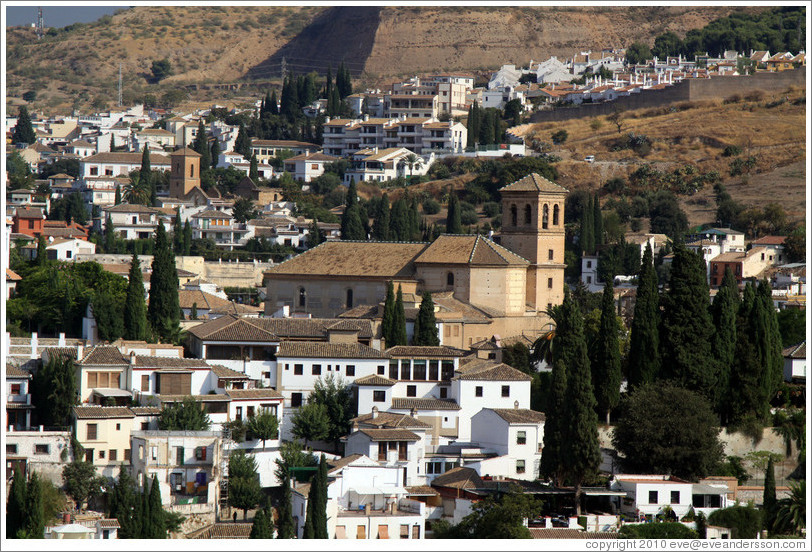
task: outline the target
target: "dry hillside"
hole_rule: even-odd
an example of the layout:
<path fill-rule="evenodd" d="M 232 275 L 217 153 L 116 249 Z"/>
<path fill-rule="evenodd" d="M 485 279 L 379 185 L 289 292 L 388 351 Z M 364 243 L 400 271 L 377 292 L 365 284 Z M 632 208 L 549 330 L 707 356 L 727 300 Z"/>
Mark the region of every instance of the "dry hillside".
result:
<path fill-rule="evenodd" d="M 31 28 L 10 28 L 7 34 L 7 95 L 13 99 L 28 90 L 37 90 L 40 99 L 33 106 L 41 110 L 61 108 L 79 98 L 80 103 L 115 101 L 119 64 L 124 69 L 125 101 L 188 83 L 266 82 L 279 77 L 284 57 L 288 71 L 326 70 L 344 61 L 362 83 L 373 84 L 414 73 L 490 70 L 508 62 L 523 64 L 552 55 L 569 56 L 580 50 L 623 47 L 638 39 L 652 43 L 655 36 L 669 29 L 681 34 L 741 7 L 617 7 L 565 8 L 541 7 L 481 8 L 455 7 L 184 7 L 134 7 L 91 24 L 51 33 L 38 43 Z M 176 74 L 157 86 L 146 82 L 152 60 L 169 59 Z"/>

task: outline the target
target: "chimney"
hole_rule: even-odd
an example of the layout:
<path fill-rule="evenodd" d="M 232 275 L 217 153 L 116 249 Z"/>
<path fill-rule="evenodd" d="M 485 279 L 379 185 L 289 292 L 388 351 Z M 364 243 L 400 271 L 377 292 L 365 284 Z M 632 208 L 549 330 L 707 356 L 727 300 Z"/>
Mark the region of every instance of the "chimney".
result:
<path fill-rule="evenodd" d="M 394 515 L 397 509 L 397 504 L 395 501 L 391 501 L 389 505 L 389 511 L 391 515 Z"/>
<path fill-rule="evenodd" d="M 377 406 L 373 406 L 372 411 L 372 419 L 376 419 L 378 417 L 379 411 L 378 407 Z"/>
<path fill-rule="evenodd" d="M 416 418 L 417 414 L 417 409 L 413 407 L 410 411 L 410 416 L 414 418 Z"/>
<path fill-rule="evenodd" d="M 63 524 L 67 525 L 71 523 L 71 514 L 68 512 L 63 512 L 62 517 Z"/>
<path fill-rule="evenodd" d="M 82 345 L 78 345 L 77 348 L 77 361 L 81 361 L 84 355 L 83 356 L 84 350 L 84 346 Z"/>
<path fill-rule="evenodd" d="M 517 400 L 515 401 L 514 402 L 514 409 L 518 409 L 519 405 L 519 401 Z"/>
<path fill-rule="evenodd" d="M 130 354 L 130 364 L 131 366 L 135 366 L 136 364 L 136 355 L 135 351 L 131 351 Z"/>
<path fill-rule="evenodd" d="M 366 516 L 369 516 L 371 512 L 371 504 L 369 503 L 365 503 L 364 508 L 364 512 Z"/>

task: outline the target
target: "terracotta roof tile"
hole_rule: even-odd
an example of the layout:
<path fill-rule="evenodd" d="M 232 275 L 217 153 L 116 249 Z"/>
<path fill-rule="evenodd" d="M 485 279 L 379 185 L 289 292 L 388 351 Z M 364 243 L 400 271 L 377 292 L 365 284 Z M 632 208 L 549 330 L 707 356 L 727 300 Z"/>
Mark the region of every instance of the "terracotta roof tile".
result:
<path fill-rule="evenodd" d="M 277 275 L 314 275 L 399 278 L 409 278 L 414 272 L 413 261 L 427 246 L 423 243 L 356 242 L 348 241 L 328 241 L 276 266 L 265 272 L 266 277 L 273 277 Z"/>
<path fill-rule="evenodd" d="M 524 424 L 536 424 L 545 421 L 545 415 L 544 413 L 528 409 L 492 409 L 496 414 L 509 423 Z"/>
<path fill-rule="evenodd" d="M 269 318 L 241 318 L 230 314 L 199 325 L 189 330 L 191 334 L 200 339 L 208 340 L 261 341 L 280 341 L 286 338 L 293 339 L 300 339 L 321 340 L 327 337 L 326 328 L 342 320 L 340 319 L 325 319 Z M 353 320 L 359 329 L 359 337 L 363 339 L 372 338 L 372 326 L 370 320 Z"/>
<path fill-rule="evenodd" d="M 290 162 L 300 161 L 323 162 L 332 162 L 336 161 L 341 158 L 321 153 L 311 153 L 307 155 L 301 154 L 285 159 L 285 162 L 292 161 Z"/>
<path fill-rule="evenodd" d="M 483 488 L 483 481 L 474 469 L 466 467 L 458 467 L 447 471 L 433 479 L 431 483 L 432 487 L 447 487 L 461 489 L 468 489 Z"/>
<path fill-rule="evenodd" d="M 278 392 L 271 388 L 263 388 L 261 389 L 235 389 L 227 390 L 226 393 L 231 399 L 235 400 L 262 399 L 281 399 L 284 397 Z"/>
<path fill-rule="evenodd" d="M 191 533 L 185 537 L 189 539 L 249 539 L 252 527 L 252 523 L 216 523 L 212 525 Z"/>
<path fill-rule="evenodd" d="M 783 355 L 785 358 L 802 359 L 806 359 L 806 341 L 803 341 L 802 343 L 794 345 L 790 347 L 783 350 Z"/>
<path fill-rule="evenodd" d="M 309 342 L 280 342 L 276 357 L 291 358 L 360 359 L 375 359 L 388 358 L 383 353 L 368 346 L 358 343 L 347 344 L 343 343 Z"/>
<path fill-rule="evenodd" d="M 83 365 L 121 365 L 128 364 L 128 361 L 116 347 L 98 345 L 94 347 L 84 355 L 80 362 Z"/>
<path fill-rule="evenodd" d="M 133 418 L 135 415 L 132 410 L 126 407 L 83 406 L 77 406 L 73 408 L 74 414 L 77 419 L 96 419 L 119 418 Z"/>
<path fill-rule="evenodd" d="M 77 358 L 78 351 L 76 347 L 47 347 L 43 352 L 47 351 L 49 358 L 56 358 L 62 361 L 66 360 L 71 359 L 75 361 Z"/>
<path fill-rule="evenodd" d="M 159 415 L 161 412 L 161 408 L 154 406 L 139 406 L 135 407 L 129 407 L 136 416 Z"/>
<path fill-rule="evenodd" d="M 416 441 L 420 440 L 420 437 L 411 431 L 403 429 L 372 429 L 364 428 L 358 431 L 371 438 L 373 442 L 382 441 Z"/>
<path fill-rule="evenodd" d="M 112 519 L 107 518 L 103 519 L 99 519 L 98 522 L 100 528 L 105 529 L 111 529 L 115 528 L 116 529 L 120 528 L 120 522 L 116 519 Z"/>
<path fill-rule="evenodd" d="M 6 363 L 6 378 L 30 378 L 32 377 L 31 373 L 16 366 Z"/>
<path fill-rule="evenodd" d="M 164 357 L 158 356 L 135 356 L 135 361 L 134 368 L 178 369 L 204 369 L 209 370 L 210 366 L 202 359 Z"/>
<path fill-rule="evenodd" d="M 386 350 L 386 354 L 391 357 L 433 357 L 460 357 L 464 355 L 466 351 L 447 346 L 395 346 Z"/>
<path fill-rule="evenodd" d="M 420 486 L 409 486 L 405 487 L 407 492 L 407 496 L 439 496 L 439 493 L 430 486 L 424 485 Z"/>
<path fill-rule="evenodd" d="M 221 365 L 211 365 L 211 372 L 215 374 L 218 378 L 223 379 L 250 379 L 248 375 L 226 367 Z"/>
<path fill-rule="evenodd" d="M 329 473 L 334 472 L 344 467 L 363 456 L 362 454 L 354 454 L 333 460 L 328 460 L 328 465 L 333 467 L 329 468 Z"/>
<path fill-rule="evenodd" d="M 503 247 L 480 235 L 441 235 L 422 253 L 415 259 L 415 263 L 465 264 L 472 265 L 529 265 L 528 261 Z"/>
<path fill-rule="evenodd" d="M 141 165 L 142 152 L 102 152 L 89 156 L 82 161 L 85 163 L 112 163 Z M 152 168 L 158 165 L 169 166 L 170 160 L 168 156 L 158 153 L 150 152 L 150 164 Z"/>
<path fill-rule="evenodd" d="M 178 156 L 197 157 L 202 157 L 199 153 L 192 149 L 187 147 L 185 147 L 174 151 L 170 155 L 170 157 Z"/>
<path fill-rule="evenodd" d="M 375 374 L 370 375 L 366 376 L 356 379 L 353 383 L 357 386 L 392 386 L 396 384 L 396 381 L 386 377 Z"/>
<path fill-rule="evenodd" d="M 405 414 L 401 414 L 388 412 L 379 412 L 374 418 L 372 413 L 365 414 L 352 419 L 351 421 L 360 424 L 385 428 L 415 428 L 428 429 L 432 427 L 431 425 Z"/>
<path fill-rule="evenodd" d="M 398 397 L 392 399 L 392 409 L 401 410 L 409 410 L 413 409 L 420 410 L 460 410 L 460 406 L 454 401 L 450 399 L 416 398 L 408 398 Z"/>
<path fill-rule="evenodd" d="M 501 192 L 520 192 L 527 191 L 553 193 L 568 193 L 568 190 L 552 182 L 536 173 L 531 174 L 498 190 Z"/>
<path fill-rule="evenodd" d="M 460 374 L 454 379 L 465 380 L 492 381 L 531 381 L 532 377 L 508 365 L 491 361 L 485 361 L 488 363 L 480 363 L 473 361 L 459 368 Z"/>
<path fill-rule="evenodd" d="M 320 147 L 316 144 L 300 141 L 288 140 L 271 140 L 251 139 L 251 147 L 304 147 L 317 149 Z"/>

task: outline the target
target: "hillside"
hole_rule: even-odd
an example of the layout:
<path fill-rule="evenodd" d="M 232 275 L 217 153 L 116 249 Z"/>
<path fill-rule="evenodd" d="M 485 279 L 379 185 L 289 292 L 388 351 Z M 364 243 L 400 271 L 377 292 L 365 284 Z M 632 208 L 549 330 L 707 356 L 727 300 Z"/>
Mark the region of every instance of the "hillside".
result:
<path fill-rule="evenodd" d="M 730 7 L 620 7 L 562 8 L 542 7 L 482 8 L 448 7 L 134 7 L 90 24 L 79 24 L 50 32 L 39 42 L 30 28 L 9 28 L 7 35 L 7 95 L 14 100 L 30 89 L 39 92 L 33 108 L 50 111 L 74 104 L 87 108 L 95 101 L 97 107 L 115 102 L 118 71 L 122 66 L 126 104 L 148 93 L 158 95 L 166 89 L 192 83 L 268 82 L 281 74 L 283 57 L 288 71 L 326 70 L 344 61 L 361 84 L 377 85 L 401 76 L 439 71 L 471 71 L 492 70 L 504 63 L 524 64 L 553 55 L 567 57 L 579 51 L 626 46 L 636 40 L 652 42 L 654 36 L 670 29 L 680 35 L 735 10 Z M 175 74 L 158 85 L 146 82 L 151 62 L 169 58 Z M 191 99 L 206 101 L 216 96 L 195 92 Z"/>

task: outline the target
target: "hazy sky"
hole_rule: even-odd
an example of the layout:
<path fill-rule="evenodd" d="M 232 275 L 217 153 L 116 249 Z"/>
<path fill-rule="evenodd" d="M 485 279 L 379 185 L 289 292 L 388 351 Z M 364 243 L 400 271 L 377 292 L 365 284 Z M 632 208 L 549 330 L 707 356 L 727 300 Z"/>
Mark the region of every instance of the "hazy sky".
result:
<path fill-rule="evenodd" d="M 95 21 L 104 15 L 113 13 L 117 10 L 125 8 L 126 6 L 73 6 L 69 5 L 42 5 L 45 27 L 63 27 L 78 22 L 90 22 Z M 29 6 L 5 6 L 6 26 L 29 25 L 37 21 L 37 5 L 33 4 Z"/>

